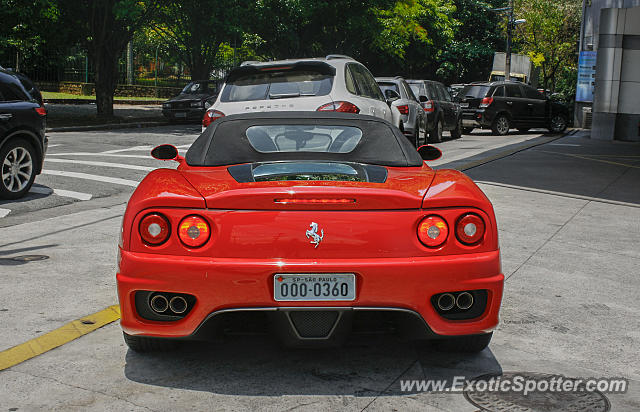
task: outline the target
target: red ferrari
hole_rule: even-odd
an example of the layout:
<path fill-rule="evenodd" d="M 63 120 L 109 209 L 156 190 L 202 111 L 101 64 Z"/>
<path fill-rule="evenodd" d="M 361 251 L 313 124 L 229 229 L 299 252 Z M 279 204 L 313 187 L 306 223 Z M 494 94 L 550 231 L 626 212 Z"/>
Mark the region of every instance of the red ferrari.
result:
<path fill-rule="evenodd" d="M 490 201 L 468 177 L 455 170 L 433 170 L 424 162 L 441 156 L 438 149 L 425 145 L 417 151 L 399 130 L 383 120 L 374 117 L 339 113 L 272 112 L 229 116 L 215 121 L 192 145 L 183 159 L 172 145 L 157 146 L 151 153 L 155 158 L 178 161 L 178 168 L 152 170 L 133 193 L 122 222 L 117 281 L 125 341 L 131 349 L 140 352 L 170 348 L 183 339 L 207 339 L 240 328 L 255 328 L 275 333 L 288 345 L 340 344 L 349 333 L 370 329 L 400 333 L 411 338 L 431 340 L 437 349 L 474 352 L 486 348 L 497 324 L 503 286 L 496 220 Z"/>

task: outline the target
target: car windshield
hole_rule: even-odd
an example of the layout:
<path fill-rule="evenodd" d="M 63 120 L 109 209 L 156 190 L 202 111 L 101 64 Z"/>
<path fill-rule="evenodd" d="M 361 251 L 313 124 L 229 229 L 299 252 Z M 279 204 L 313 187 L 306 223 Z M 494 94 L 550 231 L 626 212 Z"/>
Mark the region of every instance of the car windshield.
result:
<path fill-rule="evenodd" d="M 221 102 L 232 102 L 287 98 L 306 96 L 321 96 L 328 95 L 331 90 L 333 82 L 333 76 L 309 70 L 287 70 L 245 75 L 241 76 L 226 84 L 221 97 Z"/>
<path fill-rule="evenodd" d="M 254 181 L 302 180 L 319 180 L 342 181 L 365 181 L 365 177 L 349 164 L 333 162 L 282 162 L 280 163 L 269 163 L 256 166 L 252 171 L 253 175 Z"/>
<path fill-rule="evenodd" d="M 205 94 L 214 93 L 217 87 L 214 83 L 200 82 L 192 82 L 187 84 L 183 90 L 182 89 L 182 94 Z"/>
<path fill-rule="evenodd" d="M 312 125 L 260 125 L 249 127 L 246 131 L 246 135 L 252 147 L 257 151 L 261 153 L 290 152 L 315 152 L 338 153 L 351 153 L 362 138 L 362 130 L 356 127 L 324 125 L 320 126 Z"/>
<path fill-rule="evenodd" d="M 484 85 L 468 85 L 457 95 L 460 97 L 482 98 L 486 97 L 486 96 L 489 91 L 491 87 Z"/>

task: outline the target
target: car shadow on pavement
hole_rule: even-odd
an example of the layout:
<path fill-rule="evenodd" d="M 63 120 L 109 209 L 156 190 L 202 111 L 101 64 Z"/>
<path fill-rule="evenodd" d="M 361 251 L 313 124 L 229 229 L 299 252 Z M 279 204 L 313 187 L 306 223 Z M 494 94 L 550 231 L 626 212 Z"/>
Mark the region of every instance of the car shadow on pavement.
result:
<path fill-rule="evenodd" d="M 347 395 L 359 397 L 406 395 L 416 392 L 402 391 L 400 381 L 432 379 L 445 379 L 449 388 L 455 376 L 463 376 L 468 379 L 487 374 L 500 374 L 503 370 L 489 348 L 476 355 L 434 352 L 426 343 L 408 342 L 393 336 L 381 335 L 351 337 L 341 348 L 289 349 L 282 347 L 273 337 L 260 335 L 226 338 L 221 342 L 186 342 L 176 351 L 163 353 L 141 354 L 129 350 L 126 355 L 125 377 L 133 381 L 144 384 L 222 394 L 252 396 L 307 395 Z"/>

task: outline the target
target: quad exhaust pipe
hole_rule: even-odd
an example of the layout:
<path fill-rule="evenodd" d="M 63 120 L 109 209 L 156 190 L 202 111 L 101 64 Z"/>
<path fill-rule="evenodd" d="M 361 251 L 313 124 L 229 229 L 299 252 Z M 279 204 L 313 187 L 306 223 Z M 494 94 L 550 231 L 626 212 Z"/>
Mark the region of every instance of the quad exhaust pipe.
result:
<path fill-rule="evenodd" d="M 170 299 L 169 304 L 169 309 L 176 314 L 181 314 L 187 311 L 188 305 L 187 301 L 181 296 L 175 296 Z"/>
<path fill-rule="evenodd" d="M 442 311 L 447 311 L 451 310 L 455 307 L 460 310 L 467 310 L 472 307 L 474 302 L 474 298 L 472 294 L 468 292 L 462 292 L 455 296 L 451 293 L 444 293 L 439 296 L 437 300 L 437 304 L 438 308 Z"/>
<path fill-rule="evenodd" d="M 150 305 L 153 310 L 158 313 L 162 313 L 166 312 L 169 307 L 169 302 L 165 296 L 160 294 L 156 294 L 156 295 L 152 297 L 150 301 Z"/>
<path fill-rule="evenodd" d="M 169 298 L 166 294 L 158 293 L 150 298 L 149 305 L 153 311 L 159 314 L 171 314 L 171 312 L 176 315 L 180 315 L 185 313 L 189 309 L 189 305 L 187 301 L 184 297 L 179 295 L 175 295 Z"/>

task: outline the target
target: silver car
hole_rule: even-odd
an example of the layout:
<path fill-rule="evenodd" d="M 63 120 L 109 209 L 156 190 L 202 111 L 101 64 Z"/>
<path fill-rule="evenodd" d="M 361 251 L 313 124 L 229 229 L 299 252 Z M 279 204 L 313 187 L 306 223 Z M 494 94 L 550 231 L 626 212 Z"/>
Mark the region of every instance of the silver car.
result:
<path fill-rule="evenodd" d="M 385 119 L 395 126 L 400 127 L 400 113 L 397 108 L 390 106 L 369 70 L 362 64 L 349 57 L 340 55 L 330 55 L 323 58 L 312 58 L 262 62 L 246 62 L 230 71 L 225 83 L 214 104 L 205 112 L 202 124 L 203 130 L 210 124 L 221 117 L 233 114 L 266 111 L 331 111 L 366 114 Z"/>
<path fill-rule="evenodd" d="M 375 78 L 387 100 L 391 102 L 391 106 L 399 110 L 401 117 L 400 128 L 403 133 L 411 142 L 415 147 L 419 147 L 421 139 L 425 137 L 426 129 L 425 121 L 426 117 L 422 106 L 405 80 L 400 75 L 392 78 L 386 77 Z"/>

